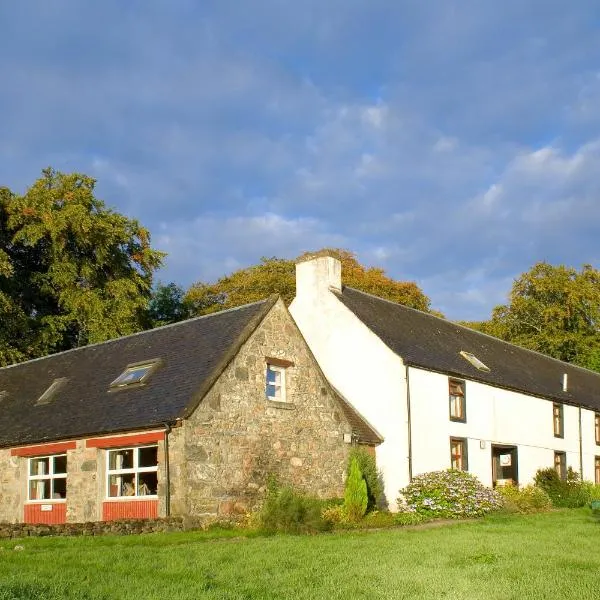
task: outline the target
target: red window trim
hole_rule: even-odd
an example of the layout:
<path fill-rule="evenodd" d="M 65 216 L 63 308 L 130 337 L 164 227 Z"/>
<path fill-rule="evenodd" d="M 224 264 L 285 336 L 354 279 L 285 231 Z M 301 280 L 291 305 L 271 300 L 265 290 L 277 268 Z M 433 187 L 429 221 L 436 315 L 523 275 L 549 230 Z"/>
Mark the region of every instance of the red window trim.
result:
<path fill-rule="evenodd" d="M 28 457 L 63 453 L 68 450 L 72 450 L 76 448 L 76 441 L 70 441 L 68 442 L 60 442 L 29 446 L 11 449 L 11 456 Z"/>
<path fill-rule="evenodd" d="M 108 448 L 119 447 L 162 441 L 164 440 L 164 431 L 159 431 L 157 432 L 147 432 L 131 435 L 126 435 L 98 438 L 93 438 L 86 440 L 86 448 Z"/>

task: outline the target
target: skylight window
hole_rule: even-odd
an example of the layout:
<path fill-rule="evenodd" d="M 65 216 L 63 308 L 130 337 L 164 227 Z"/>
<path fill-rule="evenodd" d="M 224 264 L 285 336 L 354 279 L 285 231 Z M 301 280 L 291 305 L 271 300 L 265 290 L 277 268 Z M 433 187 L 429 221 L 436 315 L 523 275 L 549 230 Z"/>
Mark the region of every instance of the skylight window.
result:
<path fill-rule="evenodd" d="M 145 383 L 151 374 L 159 365 L 159 360 L 153 360 L 129 365 L 121 375 L 110 384 L 110 388 L 118 388 L 127 387 L 131 385 Z"/>
<path fill-rule="evenodd" d="M 50 386 L 46 390 L 38 399 L 35 404 L 37 406 L 46 405 L 50 403 L 55 399 L 56 395 L 60 389 L 64 386 L 68 380 L 67 378 L 59 378 L 54 380 Z"/>
<path fill-rule="evenodd" d="M 480 360 L 476 356 L 469 352 L 464 351 L 460 351 L 460 355 L 473 365 L 476 368 L 481 371 L 490 372 L 491 369 Z"/>

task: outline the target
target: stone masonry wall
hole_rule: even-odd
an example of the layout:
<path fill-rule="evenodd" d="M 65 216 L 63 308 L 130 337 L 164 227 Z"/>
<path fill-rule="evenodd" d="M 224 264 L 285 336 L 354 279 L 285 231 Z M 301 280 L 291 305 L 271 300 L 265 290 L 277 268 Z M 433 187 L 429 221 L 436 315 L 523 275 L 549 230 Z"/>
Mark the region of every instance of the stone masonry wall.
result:
<path fill-rule="evenodd" d="M 350 446 L 344 442 L 344 434 L 351 430 L 298 329 L 280 299 L 226 369 L 197 409 L 181 428 L 183 440 L 171 444 L 171 463 L 182 468 L 176 473 L 172 469 L 171 478 L 175 492 L 172 496 L 172 515 L 186 513 L 193 516 L 238 513 L 253 507 L 263 495 L 268 474 L 276 474 L 279 480 L 321 497 L 339 496 L 343 493 L 346 463 Z M 295 363 L 286 369 L 286 403 L 274 402 L 265 396 L 267 358 L 283 359 Z"/>
<path fill-rule="evenodd" d="M 0 522 L 5 522 L 14 523 L 22 520 L 23 516 L 23 498 L 25 494 L 25 486 L 24 481 L 26 476 L 25 471 L 27 463 L 22 458 L 11 456 L 10 449 L 0 449 Z"/>
<path fill-rule="evenodd" d="M 99 455 L 97 448 L 86 448 L 85 440 L 78 440 L 76 449 L 67 451 L 67 467 L 68 471 L 67 484 L 67 522 L 97 521 L 101 516 L 100 491 L 102 480 L 101 470 L 98 463 Z"/>

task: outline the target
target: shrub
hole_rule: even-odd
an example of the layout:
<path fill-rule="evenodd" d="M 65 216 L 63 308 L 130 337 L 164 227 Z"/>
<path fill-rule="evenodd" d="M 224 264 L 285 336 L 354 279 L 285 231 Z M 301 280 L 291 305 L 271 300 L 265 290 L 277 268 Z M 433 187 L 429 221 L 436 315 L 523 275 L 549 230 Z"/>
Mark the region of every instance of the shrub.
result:
<path fill-rule="evenodd" d="M 349 473 L 351 461 L 355 458 L 357 462 L 367 487 L 367 511 L 371 511 L 384 506 L 384 499 L 382 477 L 376 466 L 376 460 L 374 456 L 362 448 L 356 447 L 351 450 L 348 465 L 348 471 Z"/>
<path fill-rule="evenodd" d="M 544 489 L 531 485 L 519 488 L 515 486 L 506 486 L 497 488 L 497 491 L 502 497 L 504 507 L 508 512 L 529 513 L 546 511 L 552 508 L 552 501 L 547 493 Z"/>
<path fill-rule="evenodd" d="M 348 522 L 348 518 L 347 514 L 343 505 L 333 505 L 327 507 L 323 509 L 321 515 L 323 520 L 334 525 L 339 524 L 343 524 Z"/>
<path fill-rule="evenodd" d="M 561 479 L 554 468 L 550 467 L 537 470 L 534 480 L 535 485 L 545 490 L 548 494 L 554 506 L 559 507 L 573 508 L 585 506 L 591 500 L 591 490 L 589 482 L 581 482 L 577 473 L 571 468 L 568 469 L 566 479 Z"/>
<path fill-rule="evenodd" d="M 403 526 L 417 525 L 426 521 L 427 517 L 419 513 L 415 512 L 399 512 L 394 515 L 394 520 L 396 525 Z"/>
<path fill-rule="evenodd" d="M 349 520 L 354 522 L 360 520 L 365 514 L 367 507 L 367 486 L 359 467 L 358 461 L 354 457 L 351 461 L 345 489 L 344 500 L 344 508 Z"/>
<path fill-rule="evenodd" d="M 305 533 L 323 531 L 330 528 L 330 524 L 321 517 L 323 502 L 316 498 L 305 495 L 288 486 L 280 487 L 276 480 L 271 478 L 268 484 L 267 496 L 259 515 L 260 528 L 267 532 Z"/>
<path fill-rule="evenodd" d="M 477 478 L 468 472 L 449 469 L 445 471 L 435 471 L 416 476 L 410 484 L 401 491 L 403 498 L 399 499 L 399 505 L 405 501 L 409 511 L 414 511 L 427 517 L 448 518 L 454 518 L 477 517 L 502 507 L 502 502 L 500 497 L 497 493 L 481 484 Z"/>

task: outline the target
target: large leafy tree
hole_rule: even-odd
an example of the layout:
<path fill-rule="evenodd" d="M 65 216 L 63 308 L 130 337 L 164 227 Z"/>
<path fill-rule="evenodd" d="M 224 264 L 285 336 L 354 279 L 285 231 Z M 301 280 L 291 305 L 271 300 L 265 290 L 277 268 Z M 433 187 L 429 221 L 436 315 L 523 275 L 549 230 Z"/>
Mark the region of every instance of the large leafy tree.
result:
<path fill-rule="evenodd" d="M 155 327 L 181 321 L 193 316 L 193 312 L 192 307 L 185 298 L 185 290 L 174 282 L 166 284 L 159 283 L 153 291 L 148 308 L 148 314 L 150 321 L 150 326 Z"/>
<path fill-rule="evenodd" d="M 259 300 L 273 294 L 279 294 L 289 306 L 295 295 L 295 260 L 272 258 L 262 258 L 259 264 L 236 271 L 212 284 L 198 283 L 191 286 L 184 298 L 192 306 L 194 314 L 205 314 Z M 386 276 L 382 268 L 367 268 L 360 264 L 353 253 L 340 249 L 327 249 L 339 257 L 342 263 L 342 275 L 344 284 L 417 309 L 426 311 L 430 310 L 430 300 L 415 283 L 396 281 Z"/>
<path fill-rule="evenodd" d="M 147 306 L 151 293 L 153 273 L 160 265 L 163 254 L 151 248 L 148 231 L 137 222 L 107 208 L 94 194 L 95 179 L 79 174 L 64 174 L 47 168 L 24 195 L 16 195 L 6 188 L 0 189 L 0 317 L 3 323 L 0 338 L 0 365 L 136 332 L 143 327 Z"/>
<path fill-rule="evenodd" d="M 589 265 L 584 265 L 580 270 L 564 266 L 554 266 L 541 261 L 516 279 L 509 296 L 509 302 L 494 309 L 491 320 L 480 323 L 464 323 L 467 325 L 510 342 L 548 355 L 561 360 L 600 371 L 600 271 Z"/>

